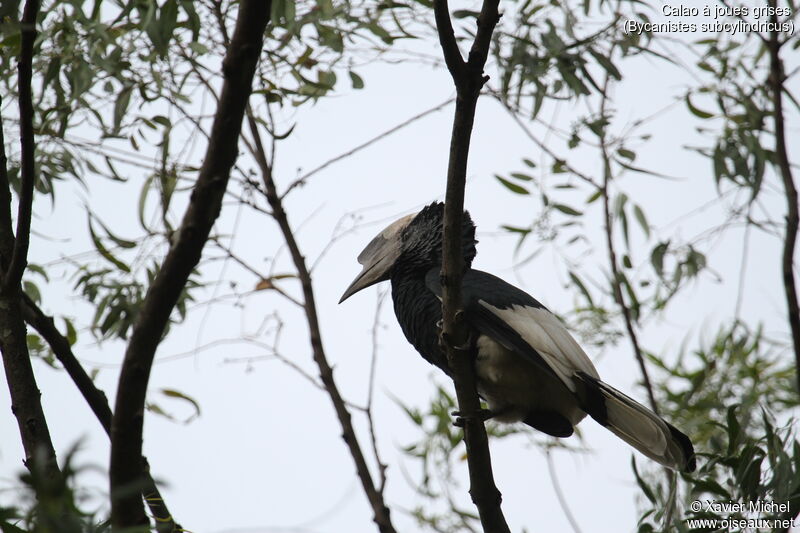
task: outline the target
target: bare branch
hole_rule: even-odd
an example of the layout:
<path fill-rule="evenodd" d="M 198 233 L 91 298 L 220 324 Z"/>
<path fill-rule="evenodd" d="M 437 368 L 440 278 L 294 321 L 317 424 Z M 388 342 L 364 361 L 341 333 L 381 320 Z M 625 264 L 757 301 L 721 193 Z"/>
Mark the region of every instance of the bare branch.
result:
<path fill-rule="evenodd" d="M 219 214 L 231 170 L 237 157 L 239 136 L 246 104 L 252 89 L 252 80 L 263 43 L 264 32 L 270 15 L 271 1 L 244 0 L 240 3 L 234 35 L 223 62 L 224 82 L 204 161 L 177 237 L 170 249 L 159 272 L 150 287 L 135 322 L 121 372 L 112 425 L 110 479 L 113 527 L 118 529 L 145 524 L 146 520 L 138 492 L 143 479 L 140 458 L 142 454 L 142 432 L 145 397 L 154 355 L 171 313 L 192 271 L 198 263 L 212 227 Z"/>
<path fill-rule="evenodd" d="M 608 151 L 608 145 L 605 127 L 600 136 L 600 142 L 603 164 L 603 181 L 600 189 L 603 201 L 605 231 L 609 264 L 611 271 L 611 281 L 615 300 L 620 307 L 631 344 L 642 375 L 643 383 L 646 389 L 650 405 L 653 411 L 658 415 L 659 412 L 653 389 L 645 363 L 643 353 L 639 344 L 630 309 L 625 300 L 622 290 L 622 275 L 619 268 L 613 237 L 612 218 L 610 206 L 609 184 L 612 178 L 611 161 Z M 606 115 L 608 76 L 606 76 L 601 98 L 600 114 L 602 118 Z"/>
<path fill-rule="evenodd" d="M 0 116 L 0 272 L 5 272 L 13 254 L 14 244 L 14 236 L 12 227 L 11 208 L 12 203 L 11 188 L 8 176 L 7 163 L 7 159 L 5 151 L 5 144 L 2 120 Z M 2 94 L 0 94 L 0 111 L 2 108 Z M 0 274 L 0 283 L 3 277 Z"/>
<path fill-rule="evenodd" d="M 785 75 L 780 54 L 781 45 L 778 30 L 772 29 L 767 45 L 770 56 L 770 65 L 769 84 L 772 90 L 773 117 L 775 125 L 775 149 L 778 166 L 785 190 L 787 205 L 786 224 L 782 260 L 782 270 L 784 290 L 788 309 L 788 316 L 792 337 L 797 371 L 798 389 L 800 389 L 800 310 L 794 276 L 794 254 L 798 231 L 799 220 L 798 209 L 798 193 L 793 178 L 791 166 L 787 152 L 783 105 L 783 99 Z M 778 19 L 775 13 L 776 0 L 768 0 L 768 5 L 773 8 L 771 19 L 774 28 L 778 27 Z"/>
<path fill-rule="evenodd" d="M 20 311 L 21 277 L 25 267 L 30 229 L 30 214 L 32 191 L 24 192 L 32 186 L 34 140 L 32 128 L 32 108 L 31 77 L 33 46 L 36 32 L 35 24 L 40 4 L 35 0 L 27 0 L 21 24 L 22 44 L 19 63 L 21 123 L 21 142 L 23 149 L 23 193 L 20 198 L 17 240 L 13 234 L 11 216 L 11 194 L 7 171 L 3 136 L 0 131 L 0 148 L 2 152 L 0 174 L 0 214 L 0 276 L 4 280 L 0 287 L 0 349 L 12 404 L 12 412 L 16 417 L 26 458 L 25 465 L 32 472 L 36 469 L 43 473 L 50 482 L 57 484 L 63 480 L 57 465 L 55 452 L 41 405 L 40 396 L 28 351 L 25 325 Z"/>
<path fill-rule="evenodd" d="M 332 402 L 343 432 L 342 436 L 355 463 L 357 474 L 373 511 L 373 519 L 381 533 L 396 533 L 390 517 L 390 511 L 375 483 L 370 472 L 362 449 L 358 441 L 347 405 L 340 393 L 334 379 L 333 370 L 328 362 L 322 341 L 311 275 L 299 247 L 277 191 L 256 122 L 252 114 L 248 112 L 248 123 L 255 147 L 254 156 L 259 166 L 264 184 L 265 193 L 274 217 L 280 228 L 301 282 L 304 300 L 303 304 L 309 329 L 309 335 L 314 359 L 319 369 L 321 380 Z"/>
<path fill-rule="evenodd" d="M 470 52 L 469 62 L 465 63 L 458 52 L 446 0 L 434 0 L 437 28 L 445 59 L 457 90 L 456 106 L 452 132 L 448 165 L 443 234 L 443 260 L 441 276 L 443 290 L 442 307 L 443 320 L 442 335 L 454 381 L 459 409 L 464 419 L 464 440 L 466 445 L 470 480 L 470 494 L 478 510 L 484 531 L 494 533 L 508 532 L 509 528 L 501 509 L 501 495 L 494 482 L 487 436 L 483 420 L 478 417 L 480 406 L 473 363 L 475 346 L 467 350 L 454 348 L 469 345 L 469 331 L 463 319 L 461 296 L 461 282 L 464 270 L 461 239 L 467 164 L 471 134 L 478 97 L 487 78 L 482 73 L 488 53 L 491 35 L 499 19 L 498 0 L 484 0 L 479 18 L 477 35 Z"/>
<path fill-rule="evenodd" d="M 372 352 L 370 365 L 367 400 L 365 410 L 369 428 L 373 456 L 379 470 L 379 479 L 378 490 L 381 495 L 383 495 L 387 480 L 386 473 L 387 466 L 381 459 L 378 448 L 373 413 L 372 411 L 378 350 L 378 341 L 379 331 L 381 324 L 380 319 L 381 309 L 388 293 L 387 291 L 379 291 L 377 300 L 372 329 Z"/>
<path fill-rule="evenodd" d="M 545 454 L 549 473 L 552 484 L 557 500 L 563 511 L 574 532 L 575 533 L 582 533 L 582 532 L 570 508 L 567 500 L 562 490 L 556 473 L 551 454 L 549 448 Z"/>
<path fill-rule="evenodd" d="M 448 4 L 447 0 L 435 0 L 433 4 L 436 26 L 446 65 L 457 85 L 459 82 L 455 80 L 462 79 L 465 64 L 456 40 L 450 16 Z"/>
<path fill-rule="evenodd" d="M 73 353 L 68 339 L 61 334 L 56 327 L 52 317 L 46 315 L 28 296 L 23 294 L 22 299 L 22 313 L 25 321 L 35 329 L 50 346 L 57 359 L 62 365 L 97 418 L 107 435 L 111 435 L 112 413 L 107 398 L 103 391 L 95 387 L 94 383 Z M 149 468 L 146 457 L 141 457 L 146 477 L 142 495 L 151 512 L 156 519 L 156 530 L 160 533 L 167 533 L 183 531 L 182 527 L 176 524 L 153 479 L 149 472 Z"/>
<path fill-rule="evenodd" d="M 37 35 L 36 20 L 39 10 L 39 0 L 28 0 L 25 5 L 21 22 L 21 47 L 18 67 L 20 123 L 21 165 L 20 171 L 21 181 L 15 242 L 3 283 L 6 290 L 15 290 L 19 286 L 27 263 L 35 177 L 35 164 L 34 160 L 35 140 L 33 125 L 34 112 L 32 90 L 32 68 L 34 43 Z"/>
<path fill-rule="evenodd" d="M 525 125 L 518 115 L 503 99 L 497 91 L 492 90 L 488 93 L 495 98 L 528 138 L 533 142 L 545 153 L 551 157 L 555 161 L 563 162 L 563 167 L 569 172 L 585 182 L 599 189 L 600 187 L 591 176 L 583 173 L 573 167 L 565 160 L 561 158 L 551 149 L 547 145 L 534 135 L 532 131 Z"/>
<path fill-rule="evenodd" d="M 337 162 L 347 158 L 381 140 L 389 136 L 424 117 L 443 108 L 453 102 L 453 97 L 443 102 L 419 113 L 358 145 L 351 149 L 327 161 L 301 176 L 291 183 L 281 196 L 282 199 L 286 197 L 291 190 L 304 184 L 310 177 Z"/>

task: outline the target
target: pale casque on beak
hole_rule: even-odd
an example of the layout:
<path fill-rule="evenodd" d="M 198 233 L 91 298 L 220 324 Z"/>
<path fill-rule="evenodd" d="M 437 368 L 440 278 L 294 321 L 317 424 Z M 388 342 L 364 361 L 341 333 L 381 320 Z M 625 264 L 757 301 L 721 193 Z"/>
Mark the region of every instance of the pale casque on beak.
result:
<path fill-rule="evenodd" d="M 362 271 L 353 281 L 343 294 L 339 302 L 340 303 L 359 291 L 370 286 L 382 281 L 388 280 L 391 267 L 400 256 L 402 244 L 401 239 L 401 232 L 415 217 L 416 213 L 404 217 L 392 223 L 377 235 L 364 249 L 358 256 L 358 261 L 363 267 Z"/>

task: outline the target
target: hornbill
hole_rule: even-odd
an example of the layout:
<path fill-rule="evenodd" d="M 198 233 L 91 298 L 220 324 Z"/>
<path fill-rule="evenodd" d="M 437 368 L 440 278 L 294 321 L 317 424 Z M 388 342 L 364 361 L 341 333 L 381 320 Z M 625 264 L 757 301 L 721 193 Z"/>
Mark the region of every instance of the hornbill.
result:
<path fill-rule="evenodd" d="M 462 245 L 465 268 L 462 284 L 462 303 L 465 320 L 472 331 L 477 353 L 475 364 L 478 393 L 489 405 L 487 416 L 503 422 L 522 422 L 555 438 L 572 436 L 574 426 L 588 415 L 646 456 L 669 468 L 690 472 L 696 468 L 695 454 L 689 438 L 644 406 L 602 381 L 592 362 L 555 315 L 533 297 L 493 275 L 470 268 L 476 253 L 475 227 L 468 213 L 464 212 L 462 228 Z M 362 289 L 390 279 L 395 313 L 406 338 L 426 360 L 450 375 L 450 368 L 440 347 L 442 235 L 444 204 L 435 201 L 417 213 L 395 221 L 372 240 L 357 258 L 363 269 L 343 294 L 340 303 Z"/>

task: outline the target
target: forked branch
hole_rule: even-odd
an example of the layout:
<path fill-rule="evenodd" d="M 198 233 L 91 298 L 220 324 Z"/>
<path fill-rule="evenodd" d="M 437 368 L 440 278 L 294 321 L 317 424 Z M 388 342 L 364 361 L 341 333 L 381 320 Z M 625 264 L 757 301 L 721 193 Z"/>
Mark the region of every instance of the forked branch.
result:
<path fill-rule="evenodd" d="M 453 78 L 457 93 L 455 114 L 451 138 L 446 188 L 442 272 L 443 297 L 442 304 L 443 320 L 442 335 L 445 340 L 448 363 L 452 371 L 459 408 L 464 420 L 464 437 L 467 453 L 470 481 L 470 494 L 478 510 L 484 531 L 494 533 L 508 532 L 509 528 L 501 509 L 501 495 L 494 482 L 487 435 L 483 421 L 479 416 L 480 402 L 477 392 L 474 368 L 474 347 L 467 351 L 454 348 L 469 344 L 469 334 L 461 308 L 461 285 L 464 269 L 461 239 L 467 164 L 471 136 L 477 102 L 482 87 L 487 80 L 483 73 L 493 31 L 499 19 L 498 0 L 484 0 L 478 20 L 478 29 L 467 62 L 463 59 L 457 45 L 446 0 L 434 0 L 434 8 L 438 33 L 447 66 Z"/>
<path fill-rule="evenodd" d="M 38 332 L 51 348 L 56 358 L 62 365 L 95 415 L 106 433 L 111 436 L 112 412 L 105 394 L 95 386 L 91 378 L 77 359 L 73 352 L 68 339 L 57 330 L 52 317 L 46 315 L 30 298 L 22 294 L 22 313 L 24 320 Z M 160 533 L 169 533 L 183 531 L 182 527 L 175 522 L 154 480 L 150 474 L 146 458 L 142 457 L 144 476 L 142 496 L 156 521 L 156 530 Z"/>
<path fill-rule="evenodd" d="M 0 349 L 12 404 L 12 412 L 16 417 L 26 458 L 25 465 L 36 474 L 43 474 L 54 489 L 62 485 L 63 479 L 57 465 L 55 452 L 41 404 L 40 395 L 28 351 L 25 325 L 20 311 L 21 279 L 26 266 L 35 175 L 34 155 L 35 141 L 33 130 L 32 66 L 39 1 L 28 0 L 25 5 L 21 22 L 21 46 L 18 69 L 19 75 L 19 87 L 21 158 L 21 193 L 19 199 L 16 238 L 13 232 L 11 220 L 11 193 L 6 164 L 4 137 L 0 132 L 0 149 L 2 166 L 0 173 L 0 252 Z"/>

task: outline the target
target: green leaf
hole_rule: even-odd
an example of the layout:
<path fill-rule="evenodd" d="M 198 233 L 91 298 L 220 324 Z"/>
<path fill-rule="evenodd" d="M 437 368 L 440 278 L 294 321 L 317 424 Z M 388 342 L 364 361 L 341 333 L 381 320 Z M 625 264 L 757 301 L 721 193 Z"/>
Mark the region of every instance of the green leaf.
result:
<path fill-rule="evenodd" d="M 102 221 L 98 220 L 98 222 L 103 230 L 106 234 L 116 245 L 126 249 L 130 249 L 136 247 L 136 242 L 120 238 L 114 235 Z"/>
<path fill-rule="evenodd" d="M 178 6 L 176 0 L 166 0 L 161 8 L 159 19 L 159 29 L 165 46 L 167 47 L 177 26 Z"/>
<path fill-rule="evenodd" d="M 30 271 L 38 274 L 43 277 L 45 281 L 49 281 L 49 278 L 44 268 L 38 264 L 32 263 L 28 263 L 27 268 L 26 266 L 26 271 Z"/>
<path fill-rule="evenodd" d="M 628 199 L 627 195 L 624 193 L 620 193 L 615 199 L 613 210 L 615 216 L 619 217 L 622 216 L 624 209 Z"/>
<path fill-rule="evenodd" d="M 121 127 L 122 118 L 123 118 L 129 106 L 131 96 L 133 88 L 130 86 L 125 86 L 118 96 L 114 105 L 113 124 L 113 130 L 114 134 L 118 133 Z"/>
<path fill-rule="evenodd" d="M 509 181 L 505 179 L 498 175 L 495 175 L 495 178 L 499 181 L 508 189 L 516 194 L 524 195 L 528 195 L 531 193 L 527 189 L 515 183 Z"/>
<path fill-rule="evenodd" d="M 714 115 L 711 113 L 701 110 L 693 105 L 690 98 L 690 96 L 687 92 L 685 99 L 687 106 L 691 113 L 700 118 L 705 119 L 712 118 Z"/>
<path fill-rule="evenodd" d="M 669 241 L 659 243 L 651 253 L 651 263 L 659 277 L 663 277 L 663 262 L 664 256 L 667 250 L 669 245 Z"/>
<path fill-rule="evenodd" d="M 599 53 L 592 49 L 589 49 L 589 52 L 592 56 L 601 66 L 608 74 L 617 80 L 621 80 L 622 76 L 620 72 L 612 62 L 610 58 L 603 55 Z"/>
<path fill-rule="evenodd" d="M 188 420 L 195 418 L 201 414 L 201 409 L 199 404 L 196 400 L 182 392 L 173 389 L 163 388 L 159 391 L 163 394 L 168 397 L 175 398 L 183 400 L 187 402 L 193 407 L 194 413 Z"/>
<path fill-rule="evenodd" d="M 594 202 L 599 199 L 602 195 L 602 190 L 598 189 L 586 199 L 585 204 L 590 204 Z"/>
<path fill-rule="evenodd" d="M 331 89 L 335 86 L 337 79 L 336 75 L 333 71 L 321 70 L 321 68 L 318 72 L 318 82 L 323 88 L 327 89 Z"/>
<path fill-rule="evenodd" d="M 66 318 L 62 318 L 65 324 L 66 330 L 66 334 L 65 336 L 70 346 L 72 346 L 76 343 L 77 339 L 77 332 L 71 320 Z"/>
<path fill-rule="evenodd" d="M 152 121 L 168 128 L 171 128 L 172 124 L 168 117 L 166 117 L 162 115 L 156 115 L 151 118 Z"/>
<path fill-rule="evenodd" d="M 731 499 L 731 494 L 718 483 L 712 479 L 699 479 L 694 481 L 692 492 L 694 494 L 706 493 L 718 496 L 725 500 Z"/>
<path fill-rule="evenodd" d="M 534 179 L 530 176 L 522 173 L 516 172 L 511 172 L 510 176 L 523 181 L 531 181 Z"/>
<path fill-rule="evenodd" d="M 569 271 L 568 274 L 571 280 L 579 289 L 586 299 L 590 306 L 590 307 L 594 307 L 593 299 L 592 299 L 591 295 L 580 278 L 575 274 L 571 271 Z"/>
<path fill-rule="evenodd" d="M 635 218 L 639 223 L 648 239 L 650 236 L 650 228 L 645 215 L 643 211 L 639 205 L 634 205 L 633 209 Z"/>
<path fill-rule="evenodd" d="M 41 303 L 41 296 L 40 292 L 38 288 L 34 283 L 27 280 L 22 281 L 22 287 L 25 294 L 29 297 L 38 305 Z"/>
<path fill-rule="evenodd" d="M 728 440 L 728 455 L 733 455 L 741 431 L 741 427 L 736 417 L 736 410 L 739 406 L 736 404 L 728 407 L 726 416 Z"/>
<path fill-rule="evenodd" d="M 126 273 L 130 273 L 130 268 L 124 263 L 112 255 L 103 244 L 100 238 L 96 234 L 93 228 L 91 214 L 88 219 L 90 235 L 96 249 L 101 256 Z"/>
<path fill-rule="evenodd" d="M 629 231 L 629 227 L 627 215 L 625 211 L 621 209 L 619 220 L 620 218 L 620 223 L 622 227 L 624 240 L 627 248 L 630 249 Z"/>
<path fill-rule="evenodd" d="M 654 493 L 652 489 L 644 480 L 640 475 L 637 468 L 635 458 L 631 457 L 631 462 L 637 483 L 640 487 L 645 495 L 651 503 L 656 503 L 656 499 Z"/>
<path fill-rule="evenodd" d="M 296 5 L 294 0 L 285 0 L 284 7 L 283 15 L 285 19 L 286 25 L 292 25 L 296 18 Z"/>
<path fill-rule="evenodd" d="M 537 89 L 534 94 L 534 102 L 533 107 L 530 118 L 533 119 L 537 116 L 542 106 L 547 93 L 545 88 L 541 86 L 537 83 Z"/>
<path fill-rule="evenodd" d="M 515 247 L 514 254 L 518 253 L 522 245 L 532 230 L 528 228 L 521 228 L 508 225 L 502 225 L 501 228 L 513 233 L 517 233 L 520 236 L 517 243 Z"/>
<path fill-rule="evenodd" d="M 582 212 L 575 209 L 569 206 L 562 204 L 555 203 L 551 206 L 561 212 L 571 216 L 578 216 L 582 215 Z"/>
<path fill-rule="evenodd" d="M 204 55 L 210 53 L 208 47 L 201 43 L 196 41 L 188 43 L 189 48 L 193 51 L 198 55 Z"/>
<path fill-rule="evenodd" d="M 362 89 L 365 85 L 363 79 L 359 75 L 352 71 L 348 71 L 351 81 L 353 89 Z"/>
<path fill-rule="evenodd" d="M 510 232 L 517 233 L 525 235 L 529 234 L 532 230 L 528 228 L 523 228 L 507 225 L 501 225 L 501 228 L 505 230 Z"/>

